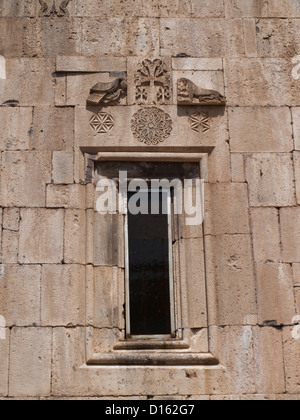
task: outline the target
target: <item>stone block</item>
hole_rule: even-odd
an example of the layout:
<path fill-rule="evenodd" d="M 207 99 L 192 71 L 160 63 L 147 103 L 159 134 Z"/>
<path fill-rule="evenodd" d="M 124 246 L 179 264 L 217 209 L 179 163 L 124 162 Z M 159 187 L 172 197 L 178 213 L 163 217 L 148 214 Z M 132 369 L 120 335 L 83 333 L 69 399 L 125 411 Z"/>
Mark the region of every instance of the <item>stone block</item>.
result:
<path fill-rule="evenodd" d="M 215 237 L 213 241 L 214 247 L 213 263 L 215 267 L 215 280 L 216 284 L 218 323 L 220 325 L 243 325 L 249 316 L 257 314 L 255 283 L 253 268 L 252 253 L 252 247 L 250 235 L 225 235 Z"/>
<path fill-rule="evenodd" d="M 279 214 L 277 209 L 273 208 L 257 208 L 255 209 L 251 209 L 252 231 L 253 235 L 254 257 L 256 262 L 281 262 L 281 242 L 280 235 Z"/>
<path fill-rule="evenodd" d="M 19 237 L 19 233 L 14 231 L 6 230 L 4 229 L 2 233 L 2 259 L 3 263 L 8 264 L 18 263 L 18 253 Z"/>
<path fill-rule="evenodd" d="M 84 210 L 75 210 L 67 209 L 65 212 L 65 226 L 64 249 L 64 262 L 67 264 L 85 264 L 86 256 L 86 214 Z"/>
<path fill-rule="evenodd" d="M 300 107 L 293 107 L 292 110 L 292 115 L 293 127 L 295 146 L 295 150 L 300 151 Z"/>
<path fill-rule="evenodd" d="M 255 154 L 246 157 L 246 177 L 249 184 L 250 200 L 250 206 L 255 207 L 270 207 L 268 206 L 280 207 L 291 206 L 295 204 L 295 191 L 294 182 L 290 181 L 294 179 L 293 170 L 293 165 L 292 156 L 289 154 Z"/>
<path fill-rule="evenodd" d="M 32 2 L 32 0 L 25 0 L 21 2 L 11 2 L 3 0 L 0 4 L 0 16 L 3 17 L 33 17 L 35 16 L 36 6 L 35 2 Z"/>
<path fill-rule="evenodd" d="M 91 120 L 100 109 L 91 110 L 84 107 L 76 107 L 75 116 L 75 134 L 76 138 L 75 143 L 77 147 L 85 148 L 89 152 L 97 151 L 101 148 L 111 150 L 115 147 L 124 147 L 124 149 L 133 148 L 138 151 L 146 150 L 150 152 L 160 150 L 174 152 L 174 148 L 190 147 L 207 149 L 211 150 L 213 146 L 217 146 L 210 156 L 209 164 L 211 165 L 210 172 L 213 183 L 215 178 L 220 178 L 220 182 L 230 182 L 230 165 L 229 146 L 226 140 L 228 135 L 227 126 L 227 116 L 220 107 L 201 107 L 198 112 L 208 114 L 210 121 L 210 129 L 205 132 L 196 132 L 191 127 L 191 117 L 195 112 L 195 107 L 191 106 L 178 107 L 169 105 L 164 107 L 164 112 L 171 117 L 172 123 L 172 129 L 170 135 L 166 137 L 163 141 L 156 145 L 148 145 L 134 136 L 132 129 L 133 116 L 141 110 L 141 106 L 113 106 L 105 108 L 105 113 L 109 114 L 113 120 L 113 127 L 107 132 L 97 133 L 91 125 Z M 168 122 L 165 126 L 166 130 L 170 127 Z"/>
<path fill-rule="evenodd" d="M 282 332 L 273 328 L 267 327 L 262 328 L 258 327 L 253 328 L 255 362 L 256 366 L 257 392 L 260 394 L 279 394 L 285 392 L 285 380 L 284 363 L 282 339 Z"/>
<path fill-rule="evenodd" d="M 108 19 L 103 17 L 91 20 L 87 19 L 82 22 L 82 35 L 81 46 L 86 56 L 98 56 L 100 50 L 102 55 L 125 56 L 135 55 L 138 56 L 159 56 L 159 23 L 157 19 L 153 18 L 112 18 Z"/>
<path fill-rule="evenodd" d="M 19 150 L 26 150 L 30 149 L 31 140 L 32 134 L 32 108 L 24 108 L 0 107 L 0 124 L 2 128 L 0 135 L 0 150 L 16 151 Z"/>
<path fill-rule="evenodd" d="M 85 191 L 86 187 L 82 185 L 78 184 L 66 185 L 54 185 L 52 184 L 47 186 L 47 192 L 46 203 L 47 207 L 52 208 L 66 208 L 81 209 L 85 209 Z"/>
<path fill-rule="evenodd" d="M 9 230 L 14 231 L 18 231 L 19 229 L 20 214 L 20 210 L 17 208 L 7 208 L 9 209 L 4 209 L 3 214 L 3 228 Z"/>
<path fill-rule="evenodd" d="M 10 361 L 9 384 L 9 396 L 22 397 L 36 397 L 49 396 L 51 389 L 51 356 L 52 330 L 49 328 L 13 328 L 11 335 L 11 348 Z"/>
<path fill-rule="evenodd" d="M 257 43 L 256 20 L 255 19 L 243 19 L 244 32 L 245 52 L 246 57 L 256 57 L 258 56 Z"/>
<path fill-rule="evenodd" d="M 1 373 L 0 378 L 0 397 L 6 397 L 8 394 L 8 388 L 9 358 L 9 351 L 10 335 L 10 331 L 7 327 L 4 334 L 2 330 L 1 332 L 5 335 L 5 339 L 0 339 L 0 369 Z"/>
<path fill-rule="evenodd" d="M 74 180 L 73 169 L 73 152 L 58 151 L 54 151 L 52 161 L 52 179 L 55 184 L 73 184 Z"/>
<path fill-rule="evenodd" d="M 105 215 L 95 212 L 94 215 L 94 265 L 99 266 L 113 266 L 124 267 L 124 216 L 107 214 Z"/>
<path fill-rule="evenodd" d="M 97 72 L 108 73 L 112 72 L 117 73 L 127 72 L 127 62 L 126 58 L 118 57 L 103 57 L 99 58 L 97 57 L 75 56 L 71 56 L 58 56 L 56 59 L 56 72 L 73 73 L 92 73 Z"/>
<path fill-rule="evenodd" d="M 294 152 L 294 160 L 295 176 L 296 188 L 296 192 L 297 204 L 299 204 L 300 206 L 300 152 Z"/>
<path fill-rule="evenodd" d="M 295 288 L 295 294 L 296 308 L 297 314 L 300 315 L 300 288 Z"/>
<path fill-rule="evenodd" d="M 28 57 L 48 57 L 55 58 L 59 55 L 75 55 L 81 53 L 81 46 L 80 42 L 81 38 L 81 20 L 69 17 L 62 19 L 57 18 L 53 19 L 36 17 L 36 19 L 23 19 L 23 56 Z"/>
<path fill-rule="evenodd" d="M 223 71 L 223 60 L 220 58 L 192 58 L 186 57 L 188 58 L 172 58 L 172 66 L 173 70 L 178 71 Z"/>
<path fill-rule="evenodd" d="M 254 352 L 253 343 L 253 334 L 252 327 L 246 327 L 230 326 L 232 327 L 220 328 L 218 331 L 218 353 L 220 358 L 220 362 L 226 367 L 226 374 L 227 389 L 231 389 L 233 394 L 238 396 L 242 394 L 251 394 L 256 393 Z"/>
<path fill-rule="evenodd" d="M 235 234 L 246 234 L 250 233 L 248 206 L 248 193 L 246 184 L 223 184 L 209 184 L 205 185 L 205 190 L 206 208 L 204 224 L 205 226 L 205 234 L 212 235 Z"/>
<path fill-rule="evenodd" d="M 0 51 L 0 55 L 1 55 L 7 58 L 22 57 L 23 25 L 21 19 L 13 18 L 5 18 L 1 17 L 1 24 Z"/>
<path fill-rule="evenodd" d="M 231 141 L 231 151 L 236 152 L 291 152 L 293 149 L 292 128 L 291 123 L 291 116 L 289 108 L 264 108 L 258 107 L 252 108 L 229 108 L 229 125 Z"/>
<path fill-rule="evenodd" d="M 98 0 L 90 0 L 88 3 L 84 0 L 77 0 L 75 10 L 75 15 L 81 17 L 119 17 L 138 16 L 142 16 L 142 12 L 143 0 L 127 0 L 125 2 L 118 0 L 112 0 L 103 3 L 101 9 L 99 6 Z"/>
<path fill-rule="evenodd" d="M 300 24 L 299 19 L 261 19 L 256 22 L 257 34 L 256 33 L 257 40 L 258 52 L 260 57 L 293 57 L 299 54 L 300 43 L 297 34 L 300 29 Z"/>
<path fill-rule="evenodd" d="M 19 253 L 19 263 L 40 264 L 38 263 L 58 264 L 63 261 L 63 246 L 64 224 L 64 210 L 28 209 L 22 209 L 21 212 L 20 238 Z"/>
<path fill-rule="evenodd" d="M 85 267 L 77 265 L 44 265 L 42 269 L 41 294 L 41 317 L 42 325 L 49 326 L 70 326 L 83 325 L 85 321 Z"/>
<path fill-rule="evenodd" d="M 270 264 L 257 264 L 257 273 L 258 289 L 257 293 L 258 297 L 258 303 L 259 323 L 262 324 L 278 326 L 283 325 L 289 325 L 295 315 L 295 308 L 293 284 L 292 267 L 287 264 Z"/>
<path fill-rule="evenodd" d="M 54 60 L 49 59 L 12 58 L 14 59 L 6 59 L 6 80 L 0 80 L 0 88 L 1 104 L 13 100 L 19 102 L 20 106 L 25 106 L 48 105 L 54 104 L 54 81 L 53 74 L 55 70 L 55 65 Z"/>
<path fill-rule="evenodd" d="M 34 111 L 34 148 L 39 150 L 60 151 L 71 151 L 74 145 L 74 109 L 70 108 L 58 108 L 49 106 L 45 107 L 36 107 Z"/>
<path fill-rule="evenodd" d="M 294 281 L 294 285 L 298 287 L 300 287 L 300 264 L 293 264 L 293 269 Z"/>
<path fill-rule="evenodd" d="M 7 327 L 16 326 L 14 325 L 27 327 L 34 325 L 39 325 L 40 321 L 40 288 L 41 266 L 22 266 L 15 264 L 13 265 L 5 264 L 5 273 L 0 282 L 0 314 L 5 317 Z"/>
<path fill-rule="evenodd" d="M 92 324 L 97 328 L 124 328 L 124 319 L 123 306 L 125 302 L 125 297 L 124 293 L 125 281 L 124 271 L 119 269 L 116 267 L 102 266 L 104 267 L 95 267 L 94 272 L 94 310 Z M 120 323 L 121 318 L 123 318 L 123 322 Z"/>
<path fill-rule="evenodd" d="M 293 79 L 291 74 L 294 65 L 290 57 L 286 58 L 241 58 L 225 59 L 225 83 L 227 87 L 227 106 L 254 107 L 261 106 L 265 107 L 270 106 L 282 107 L 289 106 L 297 106 L 300 102 L 300 91 L 298 87 L 299 82 Z M 279 120 L 276 127 L 281 125 Z"/>
<path fill-rule="evenodd" d="M 45 197 L 46 183 L 51 183 L 51 153 L 30 152 L 2 152 L 2 163 L 0 185 L 0 204 L 4 207 L 41 207 L 45 206 Z"/>
<path fill-rule="evenodd" d="M 288 394 L 297 394 L 299 397 L 300 391 L 300 366 L 298 362 L 300 357 L 300 341 L 293 337 L 299 335 L 299 325 L 296 327 L 288 327 L 284 328 L 283 333 L 284 353 L 285 361 L 286 383 L 286 389 Z"/>
<path fill-rule="evenodd" d="M 293 208 L 281 209 L 280 214 L 281 229 L 282 245 L 282 253 L 283 261 L 289 263 L 300 263 L 300 208 Z"/>
<path fill-rule="evenodd" d="M 243 154 L 231 153 L 231 181 L 234 183 L 245 183 L 246 179 L 245 174 L 245 165 L 244 158 Z"/>
<path fill-rule="evenodd" d="M 221 19 L 164 19 L 163 17 L 160 21 L 162 56 L 177 56 L 181 54 L 185 54 L 192 57 L 207 57 L 211 58 L 218 57 L 240 57 L 244 56 L 245 51 L 243 43 L 243 22 L 239 19 L 231 20 Z M 195 42 L 191 42 L 191 39 L 202 39 L 201 43 Z"/>

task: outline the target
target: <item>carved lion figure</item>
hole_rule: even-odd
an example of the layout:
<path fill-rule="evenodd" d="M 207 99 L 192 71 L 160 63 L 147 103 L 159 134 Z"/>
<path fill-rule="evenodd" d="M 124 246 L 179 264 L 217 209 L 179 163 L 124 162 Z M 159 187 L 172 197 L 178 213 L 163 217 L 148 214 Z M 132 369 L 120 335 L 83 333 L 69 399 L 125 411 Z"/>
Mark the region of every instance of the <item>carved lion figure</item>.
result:
<path fill-rule="evenodd" d="M 178 81 L 178 103 L 184 105 L 226 105 L 226 98 L 217 91 L 213 90 L 203 89 L 194 84 L 193 82 L 188 79 L 183 78 Z"/>

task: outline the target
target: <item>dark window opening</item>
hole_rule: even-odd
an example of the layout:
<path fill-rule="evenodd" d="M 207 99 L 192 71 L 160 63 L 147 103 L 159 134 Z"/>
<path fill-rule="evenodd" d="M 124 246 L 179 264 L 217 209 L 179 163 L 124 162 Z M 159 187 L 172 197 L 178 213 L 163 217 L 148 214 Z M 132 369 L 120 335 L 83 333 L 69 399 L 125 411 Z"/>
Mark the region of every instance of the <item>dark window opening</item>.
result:
<path fill-rule="evenodd" d="M 149 214 L 140 214 L 134 215 L 129 212 L 127 218 L 128 240 L 128 265 L 127 269 L 128 295 L 129 300 L 127 309 L 129 313 L 127 319 L 127 336 L 171 336 L 174 328 L 172 324 L 173 294 L 172 253 L 170 245 L 170 222 L 171 214 L 164 214 L 170 199 L 170 193 L 163 190 L 152 195 L 151 191 L 143 193 L 148 200 Z M 151 214 L 152 204 L 158 205 L 154 200 L 159 200 L 159 213 Z M 128 200 L 136 193 L 128 193 Z"/>

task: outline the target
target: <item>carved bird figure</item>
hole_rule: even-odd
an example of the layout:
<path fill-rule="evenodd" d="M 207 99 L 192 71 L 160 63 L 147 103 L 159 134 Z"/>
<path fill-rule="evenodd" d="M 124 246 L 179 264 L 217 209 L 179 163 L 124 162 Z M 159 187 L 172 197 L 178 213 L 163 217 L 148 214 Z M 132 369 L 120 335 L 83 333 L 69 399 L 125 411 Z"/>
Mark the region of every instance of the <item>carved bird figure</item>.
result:
<path fill-rule="evenodd" d="M 87 100 L 87 104 L 93 106 L 99 106 L 100 104 L 117 103 L 126 90 L 127 86 L 126 80 L 122 78 L 119 78 L 109 83 L 104 83 L 100 82 L 91 89 L 90 94 Z"/>

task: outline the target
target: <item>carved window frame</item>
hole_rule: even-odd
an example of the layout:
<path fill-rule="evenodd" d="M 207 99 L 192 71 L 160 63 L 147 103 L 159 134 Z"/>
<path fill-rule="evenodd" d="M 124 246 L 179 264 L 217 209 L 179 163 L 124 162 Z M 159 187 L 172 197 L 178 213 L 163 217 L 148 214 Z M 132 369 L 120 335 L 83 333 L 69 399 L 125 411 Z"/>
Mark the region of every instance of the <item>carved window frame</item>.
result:
<path fill-rule="evenodd" d="M 87 212 L 87 233 L 86 237 L 87 261 L 86 277 L 87 299 L 86 303 L 87 311 L 87 322 L 86 351 L 87 365 L 103 366 L 124 365 L 162 366 L 167 365 L 179 366 L 184 365 L 219 365 L 218 359 L 211 352 L 209 326 L 215 311 L 214 306 L 217 301 L 208 302 L 209 297 L 214 295 L 213 290 L 208 290 L 207 278 L 208 274 L 206 264 L 204 262 L 205 271 L 203 280 L 206 292 L 207 324 L 203 329 L 206 333 L 206 338 L 195 341 L 192 332 L 195 328 L 178 327 L 179 334 L 176 339 L 168 340 L 128 340 L 125 336 L 125 319 L 122 309 L 125 302 L 125 264 L 123 250 L 125 244 L 121 244 L 122 252 L 117 257 L 121 260 L 120 267 L 110 266 L 113 272 L 112 305 L 119 310 L 114 315 L 115 321 L 114 328 L 110 328 L 110 337 L 107 350 L 96 350 L 98 341 L 97 334 L 99 327 L 96 322 L 97 316 L 97 300 L 101 292 L 97 291 L 96 278 L 96 266 L 94 253 L 95 235 L 95 210 L 90 208 Z M 208 153 L 171 153 L 157 152 L 153 153 L 135 152 L 100 152 L 90 161 L 90 156 L 86 154 L 86 165 L 109 161 L 138 162 L 146 161 L 157 162 L 199 162 L 199 177 L 207 182 L 208 172 Z M 182 301 L 180 305 L 181 309 L 185 314 L 189 314 L 187 291 L 181 294 Z M 95 183 L 89 184 L 91 197 L 95 192 Z M 203 233 L 203 252 L 205 260 L 206 237 Z M 124 229 L 124 220 L 122 219 L 118 222 L 119 229 Z M 187 252 L 184 247 L 178 250 L 178 254 Z M 198 352 L 199 342 L 206 343 Z M 182 270 L 187 270 L 185 265 Z"/>

